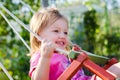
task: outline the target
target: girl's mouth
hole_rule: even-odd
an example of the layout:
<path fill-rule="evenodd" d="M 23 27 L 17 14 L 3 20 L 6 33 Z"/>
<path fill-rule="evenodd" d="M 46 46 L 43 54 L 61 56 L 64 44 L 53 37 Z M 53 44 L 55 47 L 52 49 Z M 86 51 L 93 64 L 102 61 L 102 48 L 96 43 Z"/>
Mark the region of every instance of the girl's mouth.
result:
<path fill-rule="evenodd" d="M 56 44 L 61 47 L 63 47 L 65 44 L 65 42 L 61 41 L 57 41 Z"/>

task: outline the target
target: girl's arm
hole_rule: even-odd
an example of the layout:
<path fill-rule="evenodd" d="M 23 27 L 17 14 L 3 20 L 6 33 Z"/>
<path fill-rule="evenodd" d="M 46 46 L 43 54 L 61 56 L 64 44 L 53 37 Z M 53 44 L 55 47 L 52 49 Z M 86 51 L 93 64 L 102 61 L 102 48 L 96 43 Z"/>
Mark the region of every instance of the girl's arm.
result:
<path fill-rule="evenodd" d="M 36 68 L 33 73 L 32 78 L 32 80 L 49 80 L 49 70 L 50 66 L 49 68 L 50 64 L 50 59 L 49 58 L 45 58 L 41 57 L 39 60 L 38 64 Z"/>
<path fill-rule="evenodd" d="M 34 80 L 49 80 L 49 76 L 50 64 L 50 60 L 52 56 L 53 52 L 55 48 L 53 43 L 47 40 L 43 40 L 41 43 L 40 52 L 41 57 L 40 58 L 37 65 L 36 69 L 34 71 L 31 79 Z"/>

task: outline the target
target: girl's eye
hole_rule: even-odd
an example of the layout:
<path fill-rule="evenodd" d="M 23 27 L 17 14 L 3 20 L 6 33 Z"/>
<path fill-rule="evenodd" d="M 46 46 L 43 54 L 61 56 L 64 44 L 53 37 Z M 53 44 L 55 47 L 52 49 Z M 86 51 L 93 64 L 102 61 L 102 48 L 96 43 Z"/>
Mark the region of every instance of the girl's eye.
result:
<path fill-rule="evenodd" d="M 67 35 L 68 33 L 69 32 L 65 32 L 63 33 Z"/>
<path fill-rule="evenodd" d="M 52 31 L 55 32 L 56 32 L 56 33 L 60 31 L 56 30 Z"/>

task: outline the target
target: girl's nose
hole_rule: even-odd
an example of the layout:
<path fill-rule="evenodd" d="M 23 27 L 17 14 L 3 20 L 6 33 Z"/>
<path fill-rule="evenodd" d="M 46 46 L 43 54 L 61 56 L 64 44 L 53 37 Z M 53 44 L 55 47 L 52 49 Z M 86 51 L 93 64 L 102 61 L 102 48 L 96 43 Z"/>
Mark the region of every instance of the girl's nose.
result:
<path fill-rule="evenodd" d="M 60 38 L 65 38 L 66 36 L 64 33 L 60 33 Z"/>

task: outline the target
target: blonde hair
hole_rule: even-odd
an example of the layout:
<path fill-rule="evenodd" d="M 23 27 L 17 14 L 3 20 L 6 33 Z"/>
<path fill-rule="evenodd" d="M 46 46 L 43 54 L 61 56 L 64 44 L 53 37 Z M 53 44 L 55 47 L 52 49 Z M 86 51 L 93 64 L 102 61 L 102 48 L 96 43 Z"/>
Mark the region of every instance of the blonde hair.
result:
<path fill-rule="evenodd" d="M 30 22 L 30 28 L 33 32 L 37 34 L 41 32 L 42 30 L 48 26 L 52 25 L 55 21 L 61 18 L 65 19 L 67 22 L 67 19 L 61 15 L 57 9 L 55 8 L 45 8 L 43 9 L 38 12 L 34 14 Z M 31 32 L 30 34 L 30 44 L 31 50 L 30 55 L 31 55 L 36 51 L 39 49 L 40 45 L 40 41 L 36 40 L 38 39 L 36 38 L 35 37 Z"/>

